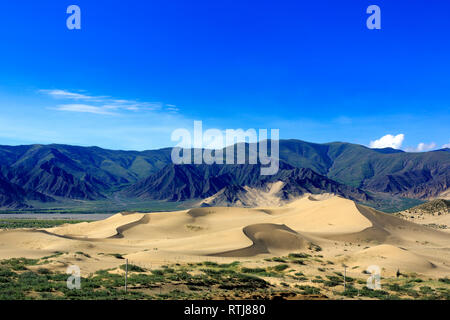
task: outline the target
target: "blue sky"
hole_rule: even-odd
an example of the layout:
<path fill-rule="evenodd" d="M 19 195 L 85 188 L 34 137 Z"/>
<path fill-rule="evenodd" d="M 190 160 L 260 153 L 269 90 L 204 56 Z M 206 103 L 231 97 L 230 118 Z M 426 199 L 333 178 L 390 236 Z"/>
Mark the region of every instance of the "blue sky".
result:
<path fill-rule="evenodd" d="M 0 144 L 62 143 L 118 149 L 150 149 L 175 145 L 169 138 L 175 128 L 193 129 L 193 120 L 202 120 L 204 128 L 233 129 L 263 128 L 280 130 L 280 138 L 292 138 L 315 142 L 343 141 L 375 146 L 391 145 L 398 148 L 420 151 L 439 148 L 450 143 L 448 124 L 450 120 L 450 26 L 448 1 L 284 1 L 254 1 L 240 0 L 218 1 L 143 1 L 28 0 L 3 3 L 0 12 Z M 80 5 L 82 30 L 68 30 L 66 26 L 66 8 L 72 4 Z M 374 3 L 381 8 L 381 30 L 368 30 L 366 8 Z"/>

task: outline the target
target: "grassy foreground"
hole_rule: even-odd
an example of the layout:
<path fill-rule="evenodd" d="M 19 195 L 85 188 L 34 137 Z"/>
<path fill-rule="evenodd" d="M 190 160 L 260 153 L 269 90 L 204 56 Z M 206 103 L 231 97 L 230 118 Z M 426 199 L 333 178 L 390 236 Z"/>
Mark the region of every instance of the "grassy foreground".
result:
<path fill-rule="evenodd" d="M 423 279 L 415 275 L 404 275 L 398 279 L 382 279 L 382 290 L 367 289 L 365 277 L 357 278 L 346 277 L 346 290 L 343 289 L 343 275 L 338 272 L 321 272 L 323 275 L 306 275 L 299 268 L 315 257 L 296 252 L 288 256 L 270 259 L 270 265 L 263 268 L 247 267 L 239 262 L 220 264 L 210 261 L 195 263 L 167 265 L 157 269 L 149 269 L 134 265 L 128 265 L 128 292 L 124 291 L 124 265 L 108 270 L 100 270 L 81 279 L 81 289 L 68 289 L 66 284 L 69 275 L 49 270 L 46 265 L 65 253 L 56 251 L 55 254 L 41 259 L 28 259 L 24 258 L 0 260 L 0 300 L 45 299 L 160 299 L 312 299 L 417 299 L 450 300 L 450 278 L 434 279 Z"/>

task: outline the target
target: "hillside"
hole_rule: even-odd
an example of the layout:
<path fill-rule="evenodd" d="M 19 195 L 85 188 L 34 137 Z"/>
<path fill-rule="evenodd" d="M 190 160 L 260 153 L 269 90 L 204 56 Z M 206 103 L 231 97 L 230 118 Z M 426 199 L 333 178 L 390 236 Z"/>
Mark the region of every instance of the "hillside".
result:
<path fill-rule="evenodd" d="M 395 215 L 403 219 L 434 228 L 439 229 L 450 232 L 450 201 L 443 199 L 436 199 L 400 212 L 395 213 Z"/>
<path fill-rule="evenodd" d="M 15 184 L 8 181 L 0 175 L 0 208 L 13 208 L 17 209 L 28 208 L 31 206 L 26 203 L 30 200 L 34 200 L 44 202 L 51 202 L 55 200 L 50 197 L 35 191 L 30 191 L 23 188 Z"/>
<path fill-rule="evenodd" d="M 391 149 L 372 149 L 362 146 L 353 144 L 336 142 L 337 143 L 317 144 L 309 143 L 297 140 L 286 140 L 280 142 L 280 158 L 294 166 L 309 168 L 336 181 L 356 187 L 372 191 L 389 193 L 406 197 L 425 199 L 436 196 L 448 189 L 450 185 L 450 153 L 448 149 L 419 153 L 409 153 Z"/>
<path fill-rule="evenodd" d="M 367 197 L 367 193 L 383 194 L 385 198 L 393 196 L 421 199 L 430 199 L 438 197 L 446 197 L 449 191 L 450 169 L 450 149 L 419 153 L 410 153 L 392 149 L 372 149 L 358 145 L 338 142 L 321 144 L 311 143 L 298 140 L 280 140 L 280 173 L 270 178 L 263 178 L 259 176 L 258 168 L 247 165 L 212 166 L 201 165 L 178 169 L 171 165 L 171 148 L 157 150 L 137 151 L 108 150 L 96 147 L 83 147 L 64 145 L 55 145 L 0 146 L 0 173 L 3 178 L 2 207 L 18 208 L 31 206 L 30 199 L 40 202 L 52 201 L 53 199 L 98 200 L 108 201 L 117 194 L 128 197 L 180 201 L 197 197 L 204 198 L 212 196 L 227 186 L 247 186 L 253 188 L 265 188 L 265 184 L 280 181 L 286 181 L 285 190 L 297 195 L 310 192 L 312 187 L 318 193 L 337 191 L 337 194 L 357 200 Z M 295 180 L 292 169 L 311 169 L 310 175 L 316 179 L 313 184 L 305 180 Z M 350 196 L 351 190 L 360 190 Z"/>
<path fill-rule="evenodd" d="M 193 199 L 202 199 L 213 196 L 219 192 L 223 196 L 236 197 L 233 193 L 244 191 L 239 187 L 249 187 L 260 191 L 275 183 L 281 182 L 282 186 L 274 196 L 282 200 L 287 200 L 308 193 L 330 193 L 337 194 L 349 199 L 364 201 L 370 199 L 369 195 L 361 190 L 338 183 L 309 169 L 301 168 L 295 168 L 281 161 L 280 169 L 277 174 L 270 176 L 260 176 L 260 165 L 176 165 L 170 164 L 155 174 L 123 190 L 120 194 L 129 197 L 136 197 L 147 199 L 179 201 Z M 240 199 L 241 203 L 245 206 L 251 205 Z M 224 204 L 226 200 L 222 197 L 220 203 Z M 228 204 L 233 204 L 233 200 Z"/>
<path fill-rule="evenodd" d="M 158 170 L 170 161 L 170 149 L 144 152 L 107 150 L 96 147 L 80 147 L 64 145 L 31 145 L 14 147 L 0 146 L 0 171 L 9 182 L 19 185 L 27 189 L 33 190 L 47 195 L 73 199 L 93 200 L 102 199 L 115 188 L 137 181 Z"/>

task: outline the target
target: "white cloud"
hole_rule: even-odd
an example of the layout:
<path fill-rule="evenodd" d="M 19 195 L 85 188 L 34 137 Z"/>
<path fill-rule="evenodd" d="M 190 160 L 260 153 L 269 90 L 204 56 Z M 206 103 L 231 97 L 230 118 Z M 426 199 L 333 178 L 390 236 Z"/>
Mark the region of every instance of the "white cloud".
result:
<path fill-rule="evenodd" d="M 163 104 L 159 102 L 143 102 L 135 100 L 122 99 L 118 99 L 107 96 L 93 96 L 81 93 L 58 89 L 50 90 L 43 89 L 38 91 L 56 99 L 64 100 L 77 103 L 70 103 L 59 105 L 56 109 L 61 111 L 78 112 L 101 114 L 118 114 L 120 111 L 125 112 L 154 111 L 162 109 Z M 175 105 L 167 105 L 172 107 L 167 109 L 167 111 L 178 111 Z M 113 109 L 115 113 L 111 112 Z"/>
<path fill-rule="evenodd" d="M 443 145 L 442 144 L 442 148 L 450 148 L 450 143 L 448 143 Z"/>
<path fill-rule="evenodd" d="M 405 149 L 405 151 L 410 152 L 424 152 L 432 150 L 436 148 L 437 147 L 436 143 L 432 142 L 428 144 L 426 143 L 421 142 L 415 147 L 409 147 Z"/>
<path fill-rule="evenodd" d="M 54 98 L 61 99 L 85 100 L 95 99 L 95 97 L 90 96 L 79 93 L 71 92 L 64 90 L 57 89 L 53 90 L 49 90 L 43 89 L 44 90 L 39 90 L 40 93 L 43 93 L 48 95 Z"/>
<path fill-rule="evenodd" d="M 179 110 L 179 109 L 176 105 L 170 104 L 166 104 L 165 107 L 166 110 L 173 112 L 178 112 Z"/>
<path fill-rule="evenodd" d="M 56 109 L 56 110 L 63 111 L 78 112 L 83 113 L 88 113 L 106 115 L 115 115 L 118 113 L 111 112 L 107 110 L 108 108 L 89 105 L 83 104 L 67 104 L 63 105 L 59 105 Z"/>
<path fill-rule="evenodd" d="M 389 147 L 395 149 L 400 149 L 404 140 L 404 134 L 400 134 L 394 135 L 388 134 L 375 141 L 370 141 L 370 148 L 385 148 Z M 420 142 L 416 147 L 408 147 L 404 148 L 405 151 L 410 152 L 422 152 L 429 151 L 435 149 L 437 145 L 433 142 L 429 143 Z"/>
<path fill-rule="evenodd" d="M 424 143 L 420 142 L 422 143 L 419 143 L 416 149 L 416 151 L 420 152 L 427 151 L 434 149 L 436 146 L 437 145 L 433 142 L 429 144 Z"/>
<path fill-rule="evenodd" d="M 370 147 L 373 148 L 387 148 L 387 147 L 395 149 L 399 149 L 401 146 L 403 142 L 404 138 L 404 134 L 399 134 L 395 136 L 391 135 L 392 134 L 388 134 L 384 136 L 377 140 L 373 141 L 370 142 Z"/>

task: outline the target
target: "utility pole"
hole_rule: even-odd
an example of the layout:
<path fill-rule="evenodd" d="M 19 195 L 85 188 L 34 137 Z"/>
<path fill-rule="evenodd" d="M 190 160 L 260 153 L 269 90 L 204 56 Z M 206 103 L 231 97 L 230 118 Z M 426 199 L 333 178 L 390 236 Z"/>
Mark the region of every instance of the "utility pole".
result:
<path fill-rule="evenodd" d="M 345 264 L 344 267 L 344 293 L 346 289 L 346 270 L 347 266 Z"/>
<path fill-rule="evenodd" d="M 126 263 L 125 278 L 125 292 L 127 292 L 127 283 L 128 267 L 128 259 L 126 259 Z"/>

